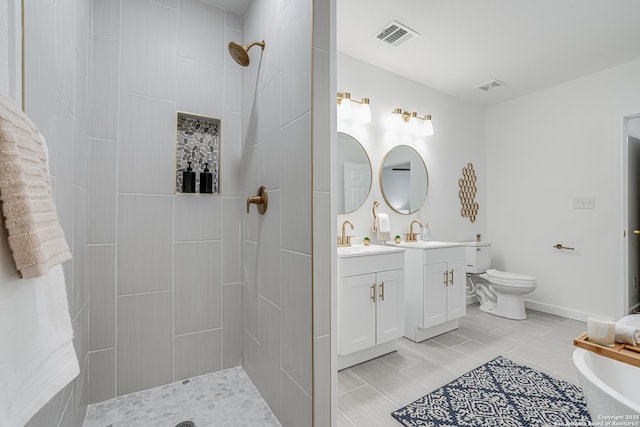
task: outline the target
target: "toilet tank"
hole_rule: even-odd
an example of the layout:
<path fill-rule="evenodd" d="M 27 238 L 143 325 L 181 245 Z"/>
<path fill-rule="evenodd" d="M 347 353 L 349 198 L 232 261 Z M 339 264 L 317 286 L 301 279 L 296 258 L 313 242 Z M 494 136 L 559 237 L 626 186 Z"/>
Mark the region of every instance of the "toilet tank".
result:
<path fill-rule="evenodd" d="M 491 243 L 485 241 L 483 242 L 468 242 L 466 245 L 466 271 L 469 273 L 484 273 L 490 268 L 491 262 Z"/>

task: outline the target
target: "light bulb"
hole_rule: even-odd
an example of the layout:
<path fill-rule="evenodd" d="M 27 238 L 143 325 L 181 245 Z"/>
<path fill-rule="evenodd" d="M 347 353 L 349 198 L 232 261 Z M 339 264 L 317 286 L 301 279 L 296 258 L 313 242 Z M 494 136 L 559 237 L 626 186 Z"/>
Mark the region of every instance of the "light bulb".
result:
<path fill-rule="evenodd" d="M 412 112 L 409 119 L 408 126 L 408 132 L 413 135 L 418 135 L 420 132 L 420 123 L 418 123 L 417 112 Z"/>
<path fill-rule="evenodd" d="M 434 134 L 434 130 L 431 118 L 431 115 L 425 115 L 422 131 L 423 135 L 428 136 L 430 136 Z"/>
<path fill-rule="evenodd" d="M 363 98 L 362 103 L 359 108 L 356 118 L 359 122 L 364 123 L 369 123 L 371 120 L 371 113 L 369 103 L 369 99 L 367 98 Z"/>
<path fill-rule="evenodd" d="M 403 125 L 405 125 L 403 118 L 402 111 L 402 109 L 398 108 L 397 108 L 392 111 L 393 117 L 393 129 L 397 131 L 403 130 L 402 129 Z"/>
<path fill-rule="evenodd" d="M 351 96 L 348 92 L 343 94 L 338 105 L 338 113 L 341 119 L 350 119 L 352 115 L 351 100 Z"/>

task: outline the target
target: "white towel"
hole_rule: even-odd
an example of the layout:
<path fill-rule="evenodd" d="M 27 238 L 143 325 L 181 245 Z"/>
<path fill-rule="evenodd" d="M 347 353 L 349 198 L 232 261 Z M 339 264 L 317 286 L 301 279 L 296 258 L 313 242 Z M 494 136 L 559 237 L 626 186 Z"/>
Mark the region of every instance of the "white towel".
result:
<path fill-rule="evenodd" d="M 9 235 L 9 241 L 16 267 L 25 279 L 45 276 L 52 267 L 71 259 L 71 253 L 58 220 L 49 173 L 45 144 L 34 123 L 10 100 L 0 95 L 0 208 L 6 220 L 5 225 Z"/>
<path fill-rule="evenodd" d="M 390 224 L 390 219 L 388 215 L 384 213 L 377 214 L 378 218 L 378 230 L 381 232 L 386 233 L 390 233 L 391 229 Z"/>
<path fill-rule="evenodd" d="M 640 315 L 636 314 L 637 315 L 629 315 L 622 318 L 617 321 L 615 327 L 615 341 L 621 343 L 627 343 L 635 346 L 640 345 Z"/>
<path fill-rule="evenodd" d="M 388 215 L 384 213 L 378 213 L 376 220 L 376 225 L 375 229 L 377 233 L 377 240 L 382 241 L 386 241 L 391 239 L 390 232 L 391 227 L 390 226 L 390 220 Z"/>
<path fill-rule="evenodd" d="M 8 243 L 2 215 L 0 215 L 0 418 L 0 426 L 22 426 L 61 390 L 79 374 L 79 367 L 72 340 L 73 335 L 67 300 L 63 270 L 61 265 L 54 266 L 45 276 L 29 279 L 19 279 Z"/>

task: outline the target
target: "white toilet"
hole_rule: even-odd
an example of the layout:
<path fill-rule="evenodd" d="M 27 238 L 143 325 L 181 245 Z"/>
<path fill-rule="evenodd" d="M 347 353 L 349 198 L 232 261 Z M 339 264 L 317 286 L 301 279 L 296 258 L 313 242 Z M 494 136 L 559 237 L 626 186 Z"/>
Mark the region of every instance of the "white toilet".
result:
<path fill-rule="evenodd" d="M 471 279 L 475 286 L 475 291 L 480 303 L 480 310 L 492 314 L 511 319 L 522 320 L 527 318 L 522 296 L 535 290 L 537 286 L 535 278 L 521 274 L 505 272 L 490 268 L 491 260 L 491 242 L 467 242 L 466 247 L 466 271 L 471 274 Z"/>

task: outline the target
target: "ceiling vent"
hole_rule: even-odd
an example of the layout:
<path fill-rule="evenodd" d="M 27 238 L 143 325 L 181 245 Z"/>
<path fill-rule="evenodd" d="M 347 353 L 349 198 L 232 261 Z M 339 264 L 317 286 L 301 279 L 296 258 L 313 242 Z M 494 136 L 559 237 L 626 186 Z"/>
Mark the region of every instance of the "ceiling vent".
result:
<path fill-rule="evenodd" d="M 376 33 L 375 37 L 380 40 L 386 43 L 396 47 L 420 35 L 419 33 L 396 21 L 392 21 Z"/>
<path fill-rule="evenodd" d="M 494 79 L 476 86 L 476 88 L 486 92 L 487 91 L 491 89 L 493 89 L 497 87 L 506 86 L 506 83 L 503 82 L 497 79 Z"/>

